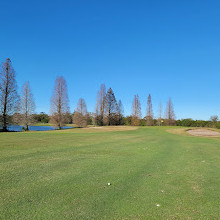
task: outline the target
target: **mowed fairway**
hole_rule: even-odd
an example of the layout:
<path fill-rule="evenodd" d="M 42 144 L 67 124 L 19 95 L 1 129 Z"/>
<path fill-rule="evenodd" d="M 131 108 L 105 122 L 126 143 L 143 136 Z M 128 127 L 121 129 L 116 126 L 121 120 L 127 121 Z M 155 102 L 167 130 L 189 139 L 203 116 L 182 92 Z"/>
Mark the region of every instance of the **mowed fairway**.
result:
<path fill-rule="evenodd" d="M 9 133 L 0 133 L 0 219 L 220 219 L 219 209 L 220 169 L 220 138 L 208 138 L 168 133 L 166 127 L 143 127 L 136 130 L 114 131 L 114 129 L 73 129 L 60 131 Z M 107 186 L 108 181 L 112 184 Z"/>

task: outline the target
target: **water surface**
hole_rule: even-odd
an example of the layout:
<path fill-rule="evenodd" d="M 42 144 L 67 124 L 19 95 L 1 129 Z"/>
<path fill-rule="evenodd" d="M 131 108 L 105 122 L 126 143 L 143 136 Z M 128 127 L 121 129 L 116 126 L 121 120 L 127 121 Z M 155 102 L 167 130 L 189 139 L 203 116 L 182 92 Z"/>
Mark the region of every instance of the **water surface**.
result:
<path fill-rule="evenodd" d="M 59 129 L 57 127 L 49 126 L 29 126 L 29 130 L 32 131 L 44 131 L 55 130 Z M 18 125 L 10 125 L 7 127 L 9 131 L 16 131 L 18 132 L 22 131 L 22 127 L 24 126 Z M 69 129 L 74 127 L 63 126 L 62 129 Z M 1 130 L 1 126 L 0 128 Z"/>

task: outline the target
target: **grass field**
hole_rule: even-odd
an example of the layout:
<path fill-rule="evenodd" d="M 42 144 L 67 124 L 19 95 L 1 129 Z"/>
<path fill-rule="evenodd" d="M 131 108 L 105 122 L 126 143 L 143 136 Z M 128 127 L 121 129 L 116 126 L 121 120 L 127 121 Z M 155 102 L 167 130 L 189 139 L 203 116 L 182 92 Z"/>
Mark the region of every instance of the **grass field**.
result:
<path fill-rule="evenodd" d="M 96 129 L 73 129 L 60 131 L 4 133 L 0 133 L 0 219 L 220 219 L 219 209 L 220 169 L 220 138 L 207 138 L 184 135 L 184 131 L 178 132 L 167 132 L 167 127 L 144 127 L 142 128 L 124 130 L 120 129 L 116 131 L 112 128 Z M 106 184 L 110 182 L 110 187 Z"/>

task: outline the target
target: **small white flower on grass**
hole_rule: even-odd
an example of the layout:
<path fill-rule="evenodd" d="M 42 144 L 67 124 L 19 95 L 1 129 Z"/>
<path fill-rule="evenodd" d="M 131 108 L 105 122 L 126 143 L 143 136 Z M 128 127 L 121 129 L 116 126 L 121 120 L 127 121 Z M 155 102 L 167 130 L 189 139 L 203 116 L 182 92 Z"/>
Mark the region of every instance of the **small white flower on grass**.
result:
<path fill-rule="evenodd" d="M 157 207 L 160 207 L 160 204 L 156 204 Z"/>
<path fill-rule="evenodd" d="M 164 190 L 161 190 L 161 193 L 164 193 Z"/>
<path fill-rule="evenodd" d="M 112 185 L 110 184 L 112 183 L 108 183 L 108 186 Z"/>

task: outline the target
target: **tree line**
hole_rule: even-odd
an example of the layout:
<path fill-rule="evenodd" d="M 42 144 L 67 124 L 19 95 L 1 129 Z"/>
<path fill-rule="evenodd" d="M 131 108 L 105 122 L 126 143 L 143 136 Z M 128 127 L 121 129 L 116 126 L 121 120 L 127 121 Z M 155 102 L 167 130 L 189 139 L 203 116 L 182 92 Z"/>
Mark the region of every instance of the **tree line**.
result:
<path fill-rule="evenodd" d="M 194 120 L 190 118 L 187 119 L 177 120 L 176 123 L 177 126 L 192 127 L 205 127 L 216 128 L 220 129 L 220 122 L 218 121 L 219 119 L 217 115 L 213 115 L 215 116 L 211 116 L 210 119 L 206 121 L 207 120 Z"/>
<path fill-rule="evenodd" d="M 149 93 L 147 100 L 146 116 L 142 118 L 140 99 L 138 95 L 134 95 L 132 106 L 132 112 L 130 116 L 124 117 L 124 108 L 121 100 L 117 101 L 113 89 L 110 87 L 107 91 L 104 84 L 102 84 L 97 94 L 97 99 L 94 113 L 88 113 L 86 103 L 84 99 L 80 98 L 78 102 L 77 107 L 73 114 L 70 113 L 69 102 L 66 80 L 61 76 L 56 78 L 50 105 L 50 112 L 49 117 L 45 114 L 41 114 L 45 123 L 49 122 L 60 129 L 61 129 L 64 124 L 71 123 L 75 124 L 78 127 L 85 127 L 89 124 L 102 126 L 107 125 L 109 126 L 114 125 L 130 125 L 135 126 L 146 125 L 150 126 L 155 125 L 175 125 L 176 122 L 173 104 L 170 97 L 167 103 L 165 118 L 162 117 L 162 104 L 159 105 L 159 115 L 156 120 L 154 117 L 151 96 Z M 1 64 L 0 79 L 0 123 L 3 131 L 7 131 L 7 126 L 11 123 L 22 124 L 27 131 L 30 125 L 39 121 L 35 112 L 36 107 L 30 85 L 28 81 L 24 83 L 19 94 L 17 89 L 16 76 L 15 72 L 12 66 L 11 60 L 8 57 L 5 62 Z"/>

